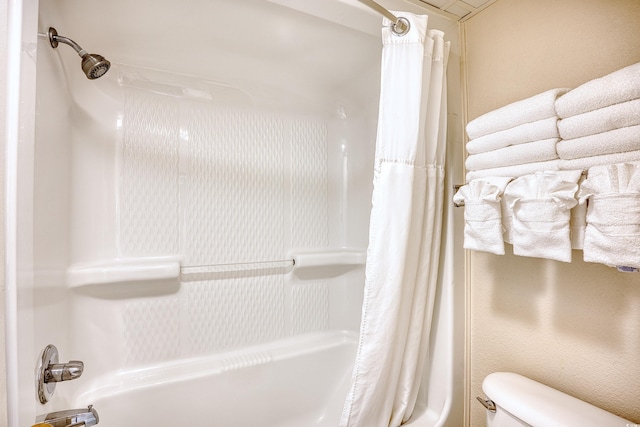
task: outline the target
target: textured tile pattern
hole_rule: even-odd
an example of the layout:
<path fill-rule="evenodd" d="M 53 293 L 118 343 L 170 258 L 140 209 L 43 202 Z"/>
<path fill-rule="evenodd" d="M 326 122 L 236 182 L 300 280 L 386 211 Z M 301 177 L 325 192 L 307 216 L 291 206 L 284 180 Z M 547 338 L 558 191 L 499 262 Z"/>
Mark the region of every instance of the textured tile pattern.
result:
<path fill-rule="evenodd" d="M 189 142 L 186 151 L 186 167 L 185 194 L 188 201 L 184 211 L 185 236 L 184 245 L 185 265 L 204 265 L 267 261 L 283 259 L 285 254 L 282 238 L 284 225 L 283 210 L 284 191 L 283 130 L 283 118 L 273 114 L 245 110 L 203 107 L 199 104 L 193 104 L 188 115 Z"/>
<path fill-rule="evenodd" d="M 124 105 L 122 161 L 121 165 L 119 210 L 120 214 L 120 249 L 123 256 L 133 256 L 171 255 L 178 253 L 178 136 L 179 129 L 177 105 L 168 98 L 157 95 L 128 91 Z"/>
<path fill-rule="evenodd" d="M 198 282 L 194 282 L 186 286 L 189 311 L 189 324 L 190 342 L 193 354 L 201 354 L 217 352 L 249 345 L 256 344 L 283 337 L 285 333 L 284 302 L 284 278 L 280 275 Z"/>
<path fill-rule="evenodd" d="M 327 131 L 325 123 L 319 121 L 305 120 L 300 119 L 292 123 L 291 130 L 291 176 L 291 225 L 292 247 L 324 247 L 328 246 L 327 177 Z"/>
<path fill-rule="evenodd" d="M 329 308 L 329 296 L 327 283 L 319 282 L 313 283 L 305 283 L 293 285 L 291 289 L 292 295 L 292 320 L 291 318 L 292 333 L 297 334 L 316 331 L 326 330 L 329 326 L 329 318 L 328 314 Z"/>
<path fill-rule="evenodd" d="M 126 257 L 181 254 L 185 270 L 204 271 L 210 274 L 190 277 L 175 295 L 124 302 L 120 306 L 128 364 L 137 365 L 224 351 L 280 338 L 287 335 L 327 329 L 329 322 L 328 283 L 285 284 L 286 269 L 264 268 L 268 264 L 282 261 L 290 248 L 315 248 L 328 246 L 328 224 L 327 127 L 324 120 L 253 109 L 230 108 L 127 89 L 124 110 L 119 196 L 119 235 L 121 255 Z M 252 361 L 229 361 L 230 366 L 259 363 Z M 252 268 L 237 272 L 244 265 Z"/>
<path fill-rule="evenodd" d="M 137 365 L 171 360 L 178 357 L 181 347 L 179 299 L 174 296 L 125 302 L 122 317 L 123 331 L 126 353 L 125 360 L 128 365 Z"/>

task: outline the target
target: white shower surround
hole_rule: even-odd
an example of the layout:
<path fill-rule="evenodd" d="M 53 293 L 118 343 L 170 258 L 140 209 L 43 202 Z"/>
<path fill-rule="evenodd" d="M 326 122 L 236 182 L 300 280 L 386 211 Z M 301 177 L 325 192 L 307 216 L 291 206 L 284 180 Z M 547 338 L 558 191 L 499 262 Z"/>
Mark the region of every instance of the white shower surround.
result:
<path fill-rule="evenodd" d="M 51 49 L 41 36 L 37 42 L 37 69 L 27 60 L 22 69 L 21 139 L 15 185 L 19 192 L 17 238 L 25 243 L 32 234 L 34 244 L 6 250 L 16 256 L 18 314 L 7 311 L 9 328 L 16 331 L 14 359 L 18 378 L 8 378 L 18 397 L 9 403 L 10 427 L 29 424 L 35 415 L 95 403 L 103 425 L 127 425 L 137 413 L 118 410 L 124 403 L 152 408 L 169 404 L 160 398 L 185 389 L 194 394 L 184 402 L 208 402 L 192 420 L 214 421 L 203 414 L 214 406 L 219 418 L 271 404 L 269 389 L 295 398 L 300 411 L 269 411 L 269 426 L 337 424 L 351 368 L 362 299 L 363 269 L 361 257 L 367 242 L 378 91 L 381 19 L 359 5 L 337 0 L 315 10 L 304 2 L 277 1 L 285 6 L 254 0 L 240 2 L 193 2 L 191 9 L 182 2 L 116 2 L 52 1 L 39 4 L 39 33 L 53 26 L 91 51 L 101 53 L 115 64 L 101 80 L 90 82 L 79 71 L 79 60 L 70 49 Z M 459 425 L 462 415 L 460 378 L 461 340 L 461 287 L 452 287 L 459 277 L 445 277 L 438 297 L 430 381 L 414 426 Z M 32 359 L 49 342 L 58 345 L 62 359 L 83 359 L 86 369 L 82 379 L 58 385 L 53 401 L 45 406 L 33 402 Z M 243 380 L 254 375 L 270 379 L 263 393 L 252 394 L 253 402 L 230 399 L 217 408 L 215 397 L 245 395 Z M 34 42 L 36 2 L 24 2 L 24 40 Z M 112 24 L 108 32 L 94 32 L 95 24 L 81 18 L 91 13 Z M 292 268 L 291 258 L 304 252 L 308 268 Z M 29 107 L 29 91 L 34 91 L 30 71 L 37 74 L 36 104 Z M 458 103 L 452 102 L 450 128 L 455 129 Z M 387 5 L 419 12 L 417 6 L 391 2 Z M 143 12 L 156 19 L 138 20 Z M 256 425 L 249 416 L 241 425 Z M 318 385 L 301 393 L 304 384 Z"/>

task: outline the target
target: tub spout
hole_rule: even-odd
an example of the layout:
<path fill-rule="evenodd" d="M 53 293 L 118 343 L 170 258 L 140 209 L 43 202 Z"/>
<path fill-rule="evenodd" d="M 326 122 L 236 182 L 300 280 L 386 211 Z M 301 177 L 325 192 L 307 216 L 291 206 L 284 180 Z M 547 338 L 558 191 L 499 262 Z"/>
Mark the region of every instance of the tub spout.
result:
<path fill-rule="evenodd" d="M 47 414 L 40 417 L 39 422 L 49 424 L 53 427 L 87 427 L 96 425 L 99 421 L 99 417 L 97 412 L 91 404 L 86 408 L 60 411 Z"/>

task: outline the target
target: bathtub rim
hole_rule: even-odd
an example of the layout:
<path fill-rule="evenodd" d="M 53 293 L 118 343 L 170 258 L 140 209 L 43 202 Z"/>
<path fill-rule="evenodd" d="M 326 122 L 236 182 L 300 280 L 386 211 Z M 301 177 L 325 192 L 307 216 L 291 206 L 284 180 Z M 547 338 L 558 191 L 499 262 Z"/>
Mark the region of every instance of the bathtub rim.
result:
<path fill-rule="evenodd" d="M 70 399 L 72 404 L 81 405 L 99 399 L 112 398 L 134 390 L 182 382 L 242 369 L 282 362 L 289 359 L 344 347 L 354 355 L 359 336 L 356 332 L 344 330 L 314 332 L 287 337 L 261 344 L 244 347 L 202 356 L 192 357 L 113 371 L 91 380 L 82 386 Z"/>

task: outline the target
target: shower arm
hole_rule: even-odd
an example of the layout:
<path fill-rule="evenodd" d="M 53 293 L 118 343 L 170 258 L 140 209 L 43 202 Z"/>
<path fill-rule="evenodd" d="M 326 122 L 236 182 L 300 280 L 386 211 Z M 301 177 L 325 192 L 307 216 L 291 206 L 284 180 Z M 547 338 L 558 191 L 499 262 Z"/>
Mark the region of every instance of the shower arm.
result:
<path fill-rule="evenodd" d="M 388 10 L 373 0 L 357 0 L 361 3 L 367 6 L 378 13 L 382 15 L 388 19 L 393 23 L 391 28 L 394 33 L 399 36 L 403 36 L 409 32 L 410 26 L 409 21 L 405 18 L 396 16 Z"/>
<path fill-rule="evenodd" d="M 50 43 L 53 48 L 57 48 L 59 43 L 67 44 L 73 48 L 77 52 L 80 57 L 84 57 L 88 52 L 71 39 L 70 38 L 58 35 L 54 28 L 49 28 L 49 37 Z"/>

